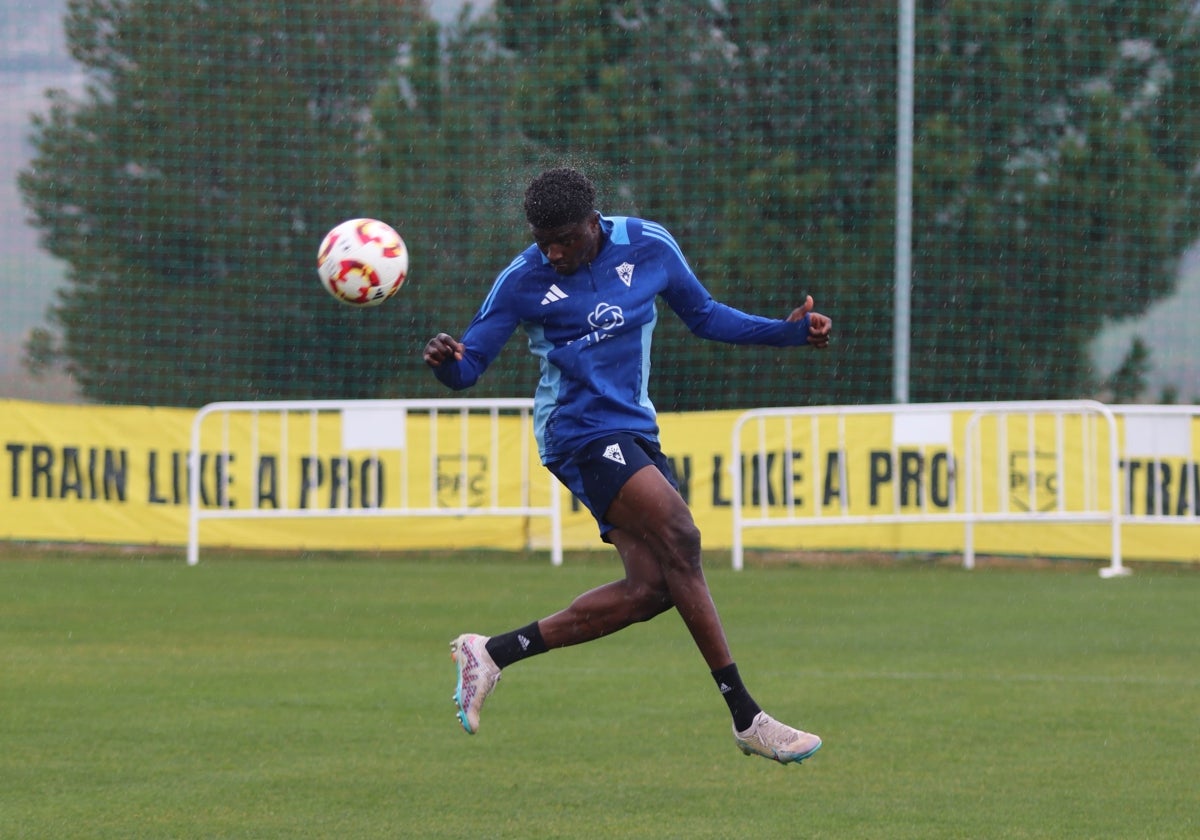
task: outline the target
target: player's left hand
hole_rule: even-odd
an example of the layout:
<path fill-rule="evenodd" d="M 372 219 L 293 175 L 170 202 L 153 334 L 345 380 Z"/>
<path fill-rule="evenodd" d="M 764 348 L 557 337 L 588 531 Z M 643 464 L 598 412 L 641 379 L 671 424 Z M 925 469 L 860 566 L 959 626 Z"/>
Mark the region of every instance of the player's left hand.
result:
<path fill-rule="evenodd" d="M 809 319 L 808 343 L 819 350 L 828 346 L 831 337 L 832 321 L 829 317 L 813 311 L 814 304 L 813 297 L 809 295 L 802 306 L 793 310 L 786 320 L 790 322 L 800 321 L 807 315 Z"/>

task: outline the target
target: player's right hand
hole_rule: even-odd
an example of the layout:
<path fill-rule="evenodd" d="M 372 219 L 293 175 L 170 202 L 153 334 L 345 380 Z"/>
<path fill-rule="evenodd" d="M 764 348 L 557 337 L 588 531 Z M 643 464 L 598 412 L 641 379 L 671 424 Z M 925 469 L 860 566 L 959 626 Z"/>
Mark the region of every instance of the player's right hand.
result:
<path fill-rule="evenodd" d="M 464 350 L 464 345 L 446 333 L 439 333 L 426 344 L 422 358 L 430 367 L 438 367 L 443 362 L 452 358 L 457 361 L 462 361 Z"/>

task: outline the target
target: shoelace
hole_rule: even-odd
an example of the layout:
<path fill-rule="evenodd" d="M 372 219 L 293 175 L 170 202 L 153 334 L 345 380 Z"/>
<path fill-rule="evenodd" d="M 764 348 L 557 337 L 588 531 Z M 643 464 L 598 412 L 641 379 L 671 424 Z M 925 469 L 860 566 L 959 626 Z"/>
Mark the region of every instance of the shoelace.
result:
<path fill-rule="evenodd" d="M 772 744 L 778 746 L 786 746 L 799 739 L 800 735 L 799 731 L 770 717 L 760 723 L 753 736 L 765 744 Z"/>

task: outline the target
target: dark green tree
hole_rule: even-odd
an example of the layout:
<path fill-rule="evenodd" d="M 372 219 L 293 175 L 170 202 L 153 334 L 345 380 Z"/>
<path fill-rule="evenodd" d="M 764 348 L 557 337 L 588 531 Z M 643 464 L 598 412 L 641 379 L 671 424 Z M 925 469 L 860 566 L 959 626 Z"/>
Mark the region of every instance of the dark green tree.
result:
<path fill-rule="evenodd" d="M 315 249 L 325 230 L 345 217 L 369 214 L 356 189 L 363 112 L 397 54 L 407 22 L 420 22 L 423 4 L 377 0 L 243 3 L 230 0 L 165 4 L 143 0 L 71 0 L 65 24 L 70 51 L 88 74 L 89 86 L 78 102 L 53 92 L 47 113 L 33 121 L 34 162 L 20 175 L 20 187 L 48 250 L 68 264 L 67 287 L 51 310 L 55 346 L 39 340 L 39 355 L 63 357 L 87 398 L 107 402 L 195 405 L 217 398 L 372 397 L 389 365 L 362 352 L 364 346 L 388 344 L 392 330 L 385 313 L 340 307 L 322 291 L 314 276 Z"/>
<path fill-rule="evenodd" d="M 659 329 L 654 399 L 664 408 L 686 409 L 786 402 L 886 401 L 891 393 L 896 63 L 894 2 L 715 4 L 678 0 L 650 4 L 585 0 L 534 3 L 500 0 L 490 74 L 506 79 L 500 112 L 452 85 L 444 98 L 491 114 L 513 171 L 533 161 L 566 159 L 582 163 L 599 179 L 606 209 L 659 218 L 675 232 L 698 273 L 718 297 L 749 310 L 783 314 L 809 290 L 837 324 L 836 350 L 820 355 L 723 348 L 696 342 L 669 316 Z M 1187 103 L 1198 92 L 1194 13 L 1185 2 L 1005 4 L 966 1 L 921 3 L 918 18 L 914 266 L 911 389 L 914 401 L 1080 396 L 1093 378 L 1086 346 L 1107 318 L 1133 316 L 1172 290 L 1175 258 L 1197 233 L 1195 165 L 1200 149 L 1200 123 Z M 471 144 L 472 178 L 502 171 Z M 493 253 L 489 277 L 507 254 Z"/>
<path fill-rule="evenodd" d="M 865 81 L 891 63 L 895 11 L 882 4 L 858 4 L 851 14 L 827 4 L 666 2 L 655 4 L 594 4 L 604 10 L 591 16 L 576 13 L 570 20 L 608 32 L 611 58 L 579 101 L 584 118 L 574 124 L 574 143 L 598 161 L 612 183 L 609 195 L 612 212 L 636 212 L 664 222 L 679 240 L 698 275 L 718 298 L 751 312 L 783 316 L 811 290 L 825 312 L 837 305 L 848 328 L 875 320 L 854 310 L 869 297 L 841 294 L 845 279 L 861 276 L 879 250 L 871 246 L 872 226 L 886 237 L 891 227 L 872 220 L 889 218 L 873 212 L 879 155 L 890 156 L 891 106 L 888 92 Z M 696 341 L 674 317 L 664 317 L 658 334 L 654 397 L 661 408 L 677 410 L 848 399 L 852 390 L 838 390 L 837 364 L 847 356 L 727 347 Z M 539 62 L 529 74 L 534 80 L 549 66 Z M 860 368 L 859 388 L 869 376 Z M 805 382 L 800 390 L 784 383 Z"/>
<path fill-rule="evenodd" d="M 1153 368 L 1152 353 L 1141 337 L 1136 337 L 1131 342 L 1130 347 L 1118 368 L 1110 376 L 1107 383 L 1107 389 L 1111 394 L 1112 402 L 1120 404 L 1135 403 L 1148 389 L 1148 376 Z"/>
<path fill-rule="evenodd" d="M 1173 290 L 1176 258 L 1197 234 L 1194 168 L 1200 152 L 1200 122 L 1185 101 L 1195 101 L 1197 30 L 1193 4 L 1174 2 L 1039 3 L 925 2 L 919 25 L 914 257 L 913 396 L 918 400 L 1065 398 L 1083 396 L 1092 373 L 1086 348 L 1108 318 L 1132 317 Z"/>
<path fill-rule="evenodd" d="M 446 390 L 419 360 L 425 341 L 438 331 L 461 334 L 500 268 L 530 241 L 521 219 L 521 193 L 531 169 L 521 166 L 530 145 L 520 133 L 518 84 L 510 60 L 499 46 L 496 29 L 490 20 L 479 22 L 465 18 L 443 30 L 431 26 L 411 42 L 412 50 L 393 69 L 375 97 L 361 175 L 361 198 L 400 231 L 410 246 L 410 282 L 388 308 L 399 321 L 394 347 L 403 358 L 382 386 L 381 395 L 406 398 L 447 396 Z M 522 353 L 507 353 L 471 393 L 477 396 L 529 396 L 537 376 Z"/>
<path fill-rule="evenodd" d="M 83 102 L 56 95 L 33 133 L 38 156 L 20 182 L 49 248 L 71 266 L 70 287 L 52 312 L 54 333 L 32 336 L 27 351 L 37 365 L 64 357 L 93 399 L 189 403 L 233 396 L 424 396 L 444 393 L 420 363 L 420 347 L 435 330 L 461 331 L 499 269 L 529 240 L 520 213 L 520 191 L 537 168 L 565 160 L 585 167 L 597 180 L 604 210 L 657 218 L 674 232 L 702 280 L 722 299 L 750 311 L 783 315 L 809 291 L 835 322 L 835 348 L 822 354 L 721 347 L 693 340 L 672 316 L 661 319 L 653 397 L 662 409 L 722 408 L 756 404 L 887 401 L 891 395 L 896 66 L 895 1 L 710 3 L 705 0 L 498 0 L 491 14 L 438 29 L 415 9 L 380 3 L 184 3 L 172 13 L 189 24 L 162 31 L 158 2 L 76 1 L 68 22 L 72 49 L 94 81 Z M 929 0 L 918 5 L 917 42 L 912 394 L 914 401 L 1080 396 L 1092 380 L 1086 345 L 1107 320 L 1135 315 L 1171 291 L 1175 258 L 1197 234 L 1200 211 L 1200 28 L 1191 2 Z M 413 254 L 409 286 L 388 305 L 365 313 L 331 306 L 314 281 L 310 255 L 325 228 L 350 215 L 378 215 L 401 230 Z M 534 375 L 523 353 L 504 355 L 477 392 L 527 395 Z"/>

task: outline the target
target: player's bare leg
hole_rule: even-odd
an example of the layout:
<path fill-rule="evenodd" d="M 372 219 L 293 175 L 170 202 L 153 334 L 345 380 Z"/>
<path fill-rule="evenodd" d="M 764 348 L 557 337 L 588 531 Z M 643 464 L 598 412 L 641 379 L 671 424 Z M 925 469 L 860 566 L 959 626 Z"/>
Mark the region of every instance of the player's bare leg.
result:
<path fill-rule="evenodd" d="M 634 623 L 651 619 L 675 605 L 712 671 L 731 664 L 732 660 L 724 631 L 704 578 L 700 560 L 700 537 L 685 502 L 655 467 L 649 466 L 636 473 L 625 485 L 605 516 L 617 528 L 608 535 L 622 558 L 627 576 L 579 595 L 567 608 L 537 622 L 548 649 L 583 643 L 617 631 Z"/>
<path fill-rule="evenodd" d="M 733 714 L 735 743 L 747 755 L 757 754 L 784 763 L 803 761 L 821 746 L 821 738 L 778 722 L 759 708 L 742 684 L 703 572 L 700 549 L 700 535 L 685 501 L 656 468 L 650 465 L 637 472 L 624 486 L 604 517 L 616 527 L 608 535 L 622 558 L 626 577 L 580 594 L 564 609 L 509 635 L 534 637 L 537 651 L 584 643 L 654 617 L 675 605 L 719 686 Z M 454 695 L 464 729 L 472 733 L 478 730 L 478 711 L 499 678 L 500 668 L 487 653 L 487 638 L 469 635 L 458 638 L 452 648 L 459 666 L 459 684 Z M 475 694 L 467 690 L 479 686 Z"/>
<path fill-rule="evenodd" d="M 670 609 L 672 603 L 665 576 L 656 555 L 648 546 L 633 540 L 621 540 L 618 546 L 625 568 L 625 578 L 596 588 L 577 596 L 568 607 L 544 619 L 497 638 L 496 660 L 488 650 L 493 640 L 476 634 L 463 634 L 451 643 L 451 652 L 457 668 L 458 678 L 453 697 L 462 726 L 470 735 L 478 732 L 483 703 L 495 688 L 504 666 L 520 658 L 550 649 L 583 643 L 617 631 L 635 622 L 645 621 Z"/>
<path fill-rule="evenodd" d="M 735 743 L 745 755 L 759 755 L 783 763 L 800 762 L 817 751 L 822 744 L 820 737 L 783 724 L 761 710 L 747 691 L 735 666 L 719 616 L 702 569 L 700 535 L 685 501 L 655 467 L 646 467 L 636 473 L 625 485 L 605 516 L 617 528 L 609 535 L 623 557 L 654 554 L 671 599 L 702 654 L 731 710 Z"/>
<path fill-rule="evenodd" d="M 601 586 L 579 595 L 568 607 L 537 622 L 547 648 L 559 648 L 582 643 L 616 632 L 633 623 L 647 621 L 670 609 L 673 604 L 665 577 L 653 552 L 646 545 L 630 540 L 620 540 L 624 545 L 617 545 L 625 568 L 625 578 Z"/>
<path fill-rule="evenodd" d="M 655 558 L 670 597 L 710 669 L 717 670 L 733 662 L 722 624 L 708 587 L 702 568 L 700 533 L 685 502 L 657 468 L 648 465 L 633 475 L 625 484 L 604 517 L 617 528 L 608 535 L 623 557 L 650 554 Z"/>

